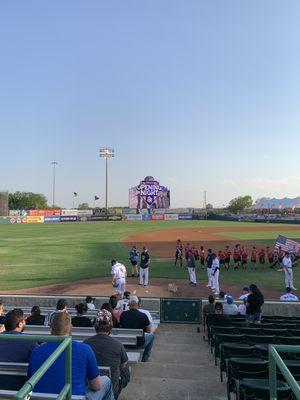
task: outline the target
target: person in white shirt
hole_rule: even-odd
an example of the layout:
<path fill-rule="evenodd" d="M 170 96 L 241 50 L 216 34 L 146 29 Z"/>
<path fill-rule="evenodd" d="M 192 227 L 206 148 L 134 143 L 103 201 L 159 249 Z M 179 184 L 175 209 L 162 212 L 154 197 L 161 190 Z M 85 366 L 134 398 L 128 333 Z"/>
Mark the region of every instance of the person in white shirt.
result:
<path fill-rule="evenodd" d="M 246 302 L 247 298 L 244 298 L 243 304 L 240 304 L 238 307 L 238 314 L 242 315 L 246 315 Z"/>
<path fill-rule="evenodd" d="M 293 282 L 293 269 L 291 257 L 289 252 L 286 252 L 284 257 L 282 261 L 283 267 L 285 274 L 285 286 L 288 287 L 289 287 L 294 290 L 298 290 L 294 287 Z"/>
<path fill-rule="evenodd" d="M 95 310 L 95 303 L 94 305 L 95 298 L 91 297 L 92 296 L 88 296 L 86 297 L 86 301 L 87 309 L 90 310 Z"/>
<path fill-rule="evenodd" d="M 280 297 L 280 301 L 298 301 L 298 297 L 292 293 L 292 291 L 290 287 L 287 287 L 286 289 L 286 293 Z"/>
<path fill-rule="evenodd" d="M 141 308 L 142 300 L 139 296 L 138 299 L 139 299 L 138 308 L 139 306 L 138 310 L 143 313 L 148 317 L 150 323 L 151 329 L 152 334 L 157 328 L 157 327 L 154 323 L 153 319 L 149 311 Z"/>
<path fill-rule="evenodd" d="M 126 286 L 126 280 L 127 274 L 126 267 L 122 264 L 116 261 L 117 260 L 112 260 L 111 262 L 112 268 L 111 272 L 112 278 L 112 284 L 115 290 L 115 292 L 123 296 Z"/>
<path fill-rule="evenodd" d="M 219 295 L 220 290 L 219 287 L 219 275 L 220 267 L 219 260 L 216 254 L 214 252 L 212 255 L 212 263 L 211 272 L 213 281 L 213 285 L 212 290 L 213 290 L 215 295 Z"/>
<path fill-rule="evenodd" d="M 223 314 L 230 315 L 237 315 L 238 313 L 238 308 L 236 304 L 233 304 L 233 300 L 232 296 L 228 296 L 230 295 L 226 296 L 226 303 L 223 304 Z"/>
<path fill-rule="evenodd" d="M 243 293 L 239 298 L 238 300 L 242 300 L 247 299 L 247 298 L 249 295 L 249 289 L 248 287 L 244 287 L 243 289 Z"/>
<path fill-rule="evenodd" d="M 117 302 L 116 310 L 124 311 L 128 311 L 130 309 L 129 305 L 129 301 L 131 293 L 129 291 L 125 291 L 122 299 Z"/>

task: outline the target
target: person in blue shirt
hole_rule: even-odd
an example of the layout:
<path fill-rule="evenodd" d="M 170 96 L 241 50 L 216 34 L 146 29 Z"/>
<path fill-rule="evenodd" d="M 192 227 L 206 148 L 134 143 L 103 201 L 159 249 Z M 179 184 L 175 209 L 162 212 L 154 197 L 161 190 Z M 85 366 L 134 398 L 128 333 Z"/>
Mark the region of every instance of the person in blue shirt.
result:
<path fill-rule="evenodd" d="M 72 395 L 85 395 L 88 400 L 114 400 L 114 396 L 112 390 L 112 385 L 110 379 L 105 376 L 100 376 L 95 355 L 90 346 L 73 340 L 72 345 Z M 65 384 L 65 352 L 63 352 L 40 380 L 34 388 L 34 392 L 49 393 L 59 394 Z M 60 343 L 47 342 L 43 344 L 32 352 L 29 362 L 28 371 L 28 379 L 32 376 L 56 349 Z M 71 316 L 66 313 L 58 313 L 53 317 L 51 325 L 51 334 L 57 336 L 69 336 L 71 333 Z"/>
<path fill-rule="evenodd" d="M 137 250 L 136 246 L 133 246 L 129 254 L 129 258 L 132 266 L 132 277 L 136 276 L 137 277 L 139 276 L 138 267 L 138 261 L 139 253 Z"/>

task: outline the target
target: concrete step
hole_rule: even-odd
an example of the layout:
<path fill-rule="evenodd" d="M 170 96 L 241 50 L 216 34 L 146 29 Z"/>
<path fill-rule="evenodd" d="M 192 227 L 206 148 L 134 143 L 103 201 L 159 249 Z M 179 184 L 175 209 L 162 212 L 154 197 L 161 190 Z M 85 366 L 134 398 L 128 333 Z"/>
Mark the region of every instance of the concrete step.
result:
<path fill-rule="evenodd" d="M 189 343 L 193 344 L 197 344 L 203 341 L 202 337 L 200 334 L 190 335 L 180 334 L 178 335 L 174 333 L 173 335 L 166 335 L 159 334 L 155 336 L 154 344 L 160 344 L 158 345 L 165 344 L 189 344 Z"/>
<path fill-rule="evenodd" d="M 190 352 L 168 351 L 157 351 L 157 349 L 155 349 L 151 354 L 151 362 L 160 363 L 168 363 L 176 364 L 176 369 L 178 365 L 178 364 L 199 365 L 203 365 L 203 360 L 201 356 L 198 352 L 194 353 Z"/>
<path fill-rule="evenodd" d="M 163 378 L 153 378 L 146 376 L 145 377 L 139 378 L 134 377 L 127 387 L 122 392 L 118 400 L 155 400 L 153 399 L 162 400 L 227 400 L 226 392 L 226 388 L 225 384 L 216 384 L 214 375 L 210 381 L 194 380 L 183 380 Z"/>
<path fill-rule="evenodd" d="M 136 364 L 132 366 L 132 377 L 136 378 L 137 377 L 141 378 L 145 377 L 158 378 L 168 378 L 182 380 L 197 380 L 205 374 L 207 373 L 208 366 L 204 364 L 200 365 L 178 364 L 170 363 L 152 362 L 152 357 L 149 362 L 140 364 Z M 215 379 L 218 379 L 218 372 L 215 368 L 211 370 L 215 372 Z"/>
<path fill-rule="evenodd" d="M 158 351 L 158 352 L 163 351 L 174 352 L 183 353 L 181 352 L 188 353 L 200 353 L 200 346 L 198 340 L 194 343 L 188 344 L 184 343 L 180 344 L 168 343 L 158 343 L 155 338 L 153 350 L 152 353 Z M 207 345 L 206 342 L 205 345 Z"/>
<path fill-rule="evenodd" d="M 184 333 L 191 332 L 196 332 L 198 327 L 200 327 L 201 330 L 203 326 L 191 324 L 173 324 L 161 323 L 158 328 L 158 332 L 170 332 L 175 333 L 176 331 L 176 334 L 182 332 L 186 332 Z"/>

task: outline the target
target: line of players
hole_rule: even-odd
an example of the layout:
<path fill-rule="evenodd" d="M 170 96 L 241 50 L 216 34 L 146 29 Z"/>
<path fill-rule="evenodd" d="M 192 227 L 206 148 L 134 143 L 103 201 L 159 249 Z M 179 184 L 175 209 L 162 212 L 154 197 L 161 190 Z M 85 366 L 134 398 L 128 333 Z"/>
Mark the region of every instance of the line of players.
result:
<path fill-rule="evenodd" d="M 281 247 L 274 249 L 267 246 L 266 249 L 262 248 L 259 250 L 254 246 L 252 247 L 250 255 L 245 247 L 237 243 L 232 250 L 228 244 L 224 250 L 218 250 L 217 256 L 219 260 L 220 266 L 224 266 L 226 271 L 229 271 L 231 262 L 233 259 L 233 266 L 234 270 L 239 270 L 239 268 L 246 269 L 249 261 L 251 262 L 250 266 L 252 270 L 258 269 L 258 263 L 263 268 L 268 260 L 270 269 L 281 265 L 283 259 L 285 254 Z M 188 242 L 184 247 L 182 242 L 179 238 L 176 243 L 175 262 L 175 266 L 179 263 L 182 267 L 184 258 L 188 261 L 188 256 L 191 251 L 196 261 L 200 261 L 200 265 L 203 270 L 206 268 L 208 257 L 211 253 L 211 249 L 205 250 L 202 245 L 199 249 Z"/>

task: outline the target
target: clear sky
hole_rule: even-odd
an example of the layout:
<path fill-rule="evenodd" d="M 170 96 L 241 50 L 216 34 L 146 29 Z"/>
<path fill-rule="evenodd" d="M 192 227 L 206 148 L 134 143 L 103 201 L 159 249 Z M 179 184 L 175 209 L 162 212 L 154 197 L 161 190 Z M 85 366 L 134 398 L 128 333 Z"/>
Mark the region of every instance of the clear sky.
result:
<path fill-rule="evenodd" d="M 93 204 L 93 195 L 99 195 L 104 204 L 104 161 L 98 158 L 99 147 L 107 145 L 115 147 L 116 158 L 110 162 L 110 205 L 128 205 L 128 189 L 149 174 L 170 188 L 172 206 L 202 206 L 204 189 L 209 203 L 221 206 L 237 195 L 250 194 L 255 198 L 265 196 L 300 196 L 299 150 L 300 134 L 300 0 L 187 0 L 183 1 L 169 0 L 63 0 L 49 1 L 13 0 L 0 3 L 0 189 L 32 191 L 46 194 L 51 202 L 52 181 L 51 160 L 57 160 L 57 203 L 65 207 L 71 207 L 73 191 L 79 192 L 78 201 Z"/>

